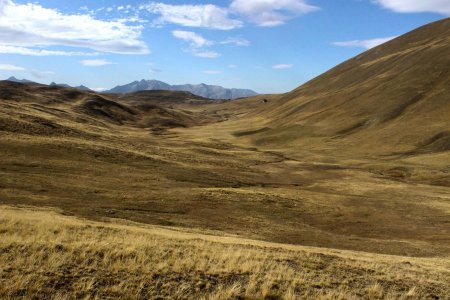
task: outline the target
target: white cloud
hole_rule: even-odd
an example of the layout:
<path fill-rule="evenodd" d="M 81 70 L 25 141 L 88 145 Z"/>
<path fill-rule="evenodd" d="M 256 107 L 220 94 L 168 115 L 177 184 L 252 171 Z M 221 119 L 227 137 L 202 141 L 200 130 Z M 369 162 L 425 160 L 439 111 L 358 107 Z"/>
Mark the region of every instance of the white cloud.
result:
<path fill-rule="evenodd" d="M 237 65 L 233 64 L 229 64 L 228 67 L 228 68 L 233 69 L 237 68 Z"/>
<path fill-rule="evenodd" d="M 0 70 L 3 71 L 22 71 L 26 70 L 25 68 L 18 66 L 10 64 L 0 64 Z M 1 5 L 1 1 L 0 3 Z"/>
<path fill-rule="evenodd" d="M 214 43 L 211 41 L 206 39 L 200 35 L 193 32 L 188 31 L 174 30 L 176 31 L 172 31 L 173 36 L 189 43 L 191 47 L 198 48 L 209 46 L 210 46 Z"/>
<path fill-rule="evenodd" d="M 107 65 L 115 64 L 115 63 L 102 59 L 96 59 L 92 60 L 82 60 L 80 63 L 85 66 L 93 67 L 97 67 Z"/>
<path fill-rule="evenodd" d="M 363 40 L 341 41 L 343 42 L 335 42 L 332 44 L 336 46 L 347 47 L 357 47 L 361 48 L 370 49 L 377 46 L 396 38 L 396 36 L 392 36 L 394 37 L 379 38 Z"/>
<path fill-rule="evenodd" d="M 228 30 L 242 27 L 245 23 L 237 17 L 261 26 L 274 26 L 281 25 L 292 18 L 307 13 L 318 10 L 318 7 L 308 4 L 306 0 L 232 0 L 229 7 L 223 7 L 211 4 L 179 5 L 174 5 L 157 2 L 152 2 L 140 5 L 138 9 L 147 11 L 151 13 L 161 15 L 152 23 L 156 26 L 161 26 L 165 24 L 175 24 L 188 27 L 196 27 L 213 29 Z"/>
<path fill-rule="evenodd" d="M 150 68 L 149 72 L 152 73 L 160 73 L 163 71 L 161 69 L 155 68 Z"/>
<path fill-rule="evenodd" d="M 172 5 L 153 2 L 139 7 L 148 11 L 151 13 L 158 14 L 161 16 L 155 21 L 155 25 L 161 25 L 169 23 L 175 24 L 188 27 L 196 27 L 226 30 L 238 28 L 243 26 L 243 22 L 239 20 L 229 18 L 229 10 L 212 4 L 198 5 Z"/>
<path fill-rule="evenodd" d="M 213 45 L 215 42 L 208 40 L 200 35 L 193 32 L 187 31 L 176 30 L 172 31 L 172 35 L 176 38 L 184 41 L 188 43 L 189 47 L 185 51 L 199 57 L 208 58 L 215 58 L 221 55 L 214 51 L 205 48 Z"/>
<path fill-rule="evenodd" d="M 437 13 L 445 15 L 450 15 L 450 0 L 376 0 L 376 2 L 386 8 L 396 12 L 403 13 L 411 13 L 428 12 Z"/>
<path fill-rule="evenodd" d="M 293 65 L 291 64 L 275 64 L 277 65 L 273 65 L 272 68 L 274 69 L 278 69 L 282 70 L 283 69 L 289 69 L 293 67 Z"/>
<path fill-rule="evenodd" d="M 220 56 L 220 53 L 214 51 L 206 50 L 191 50 L 193 49 L 186 51 L 189 52 L 195 56 L 205 58 L 216 58 Z"/>
<path fill-rule="evenodd" d="M 13 54 L 33 56 L 95 56 L 100 54 L 98 53 L 90 52 L 84 52 L 64 51 L 50 50 L 31 48 L 13 46 L 1 45 L 0 43 L 0 54 Z"/>
<path fill-rule="evenodd" d="M 101 87 L 96 87 L 98 88 L 94 88 L 91 90 L 98 92 L 102 92 L 108 90 L 107 88 Z"/>
<path fill-rule="evenodd" d="M 205 74 L 214 75 L 222 74 L 222 72 L 217 70 L 207 70 L 202 72 Z"/>
<path fill-rule="evenodd" d="M 47 77 L 48 75 L 52 75 L 56 74 L 52 71 L 42 71 L 34 70 L 30 70 L 30 73 L 36 78 L 42 79 Z"/>
<path fill-rule="evenodd" d="M 227 45 L 228 44 L 229 44 L 237 46 L 248 46 L 251 44 L 250 41 L 247 40 L 243 38 L 237 37 L 231 37 L 219 43 Z"/>
<path fill-rule="evenodd" d="M 65 46 L 92 49 L 96 51 L 123 54 L 145 54 L 149 53 L 148 47 L 140 38 L 143 27 L 129 25 L 124 21 L 107 21 L 99 20 L 87 14 L 83 14 L 67 15 L 53 9 L 47 9 L 38 4 L 17 4 L 10 0 L 0 0 L 0 46 L 20 47 L 16 50 L 23 52 L 23 48 L 32 48 L 46 46 Z M 31 49 L 30 51 L 38 52 L 43 49 Z"/>
<path fill-rule="evenodd" d="M 310 5 L 304 0 L 233 0 L 230 6 L 232 11 L 245 17 L 250 21 L 260 26 L 276 26 L 284 24 L 285 22 L 293 17 L 303 14 L 318 10 L 318 7 Z"/>

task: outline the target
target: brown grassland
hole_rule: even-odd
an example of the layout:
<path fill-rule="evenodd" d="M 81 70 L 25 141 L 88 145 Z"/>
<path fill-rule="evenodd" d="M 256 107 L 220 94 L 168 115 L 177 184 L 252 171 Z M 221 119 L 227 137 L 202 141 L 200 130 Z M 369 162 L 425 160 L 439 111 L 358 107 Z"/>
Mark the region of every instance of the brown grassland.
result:
<path fill-rule="evenodd" d="M 0 212 L 0 299 L 22 298 L 31 299 L 237 299 L 302 299 L 306 298 L 325 299 L 448 299 L 450 295 L 448 284 L 450 280 L 450 260 L 443 258 L 416 258 L 384 255 L 261 242 L 213 233 L 203 234 L 172 228 L 151 226 L 120 221 L 96 222 L 65 216 L 47 209 L 15 208 L 2 206 Z"/>

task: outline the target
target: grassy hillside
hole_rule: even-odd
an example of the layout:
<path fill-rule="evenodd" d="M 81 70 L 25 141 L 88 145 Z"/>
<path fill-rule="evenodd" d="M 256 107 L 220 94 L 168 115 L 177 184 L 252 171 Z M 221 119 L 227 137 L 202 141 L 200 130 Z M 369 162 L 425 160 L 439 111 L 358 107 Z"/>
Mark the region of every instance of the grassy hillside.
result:
<path fill-rule="evenodd" d="M 51 211 L 8 207 L 2 206 L 0 212 L 0 295 L 1 299 L 23 298 L 68 299 L 173 299 L 292 299 L 305 298 L 328 299 L 408 299 L 418 298 L 443 299 L 449 298 L 450 265 L 447 259 L 420 259 L 314 248 L 288 246 L 254 241 L 233 237 L 208 235 L 179 230 L 114 221 L 106 223 L 91 222 L 61 215 Z"/>
<path fill-rule="evenodd" d="M 271 104 L 269 109 L 260 111 L 258 115 L 263 115 L 265 120 L 258 126 L 271 129 L 253 135 L 253 141 L 259 145 L 268 145 L 274 147 L 302 147 L 319 144 L 326 150 L 345 152 L 349 155 L 400 155 L 407 156 L 442 152 L 450 150 L 450 100 L 449 96 L 450 68 L 450 19 L 445 19 L 440 21 L 424 26 L 355 57 L 343 63 L 287 94 Z"/>

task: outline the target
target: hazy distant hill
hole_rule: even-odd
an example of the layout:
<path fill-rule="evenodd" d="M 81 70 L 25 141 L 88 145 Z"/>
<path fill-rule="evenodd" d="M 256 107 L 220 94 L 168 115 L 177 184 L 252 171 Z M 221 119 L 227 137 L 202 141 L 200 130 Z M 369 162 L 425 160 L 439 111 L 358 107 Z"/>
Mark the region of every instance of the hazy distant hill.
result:
<path fill-rule="evenodd" d="M 78 86 L 74 87 L 71 86 L 67 84 L 61 84 L 63 83 L 59 84 L 54 82 L 52 82 L 51 81 L 50 86 L 56 86 L 70 88 L 74 88 L 79 90 L 88 91 L 93 91 L 87 87 L 83 85 Z"/>
<path fill-rule="evenodd" d="M 248 97 L 258 95 L 255 91 L 247 89 L 230 89 L 219 86 L 203 84 L 191 85 L 193 84 L 175 85 L 170 85 L 164 82 L 156 80 L 145 80 L 135 81 L 126 85 L 118 86 L 104 93 L 129 93 L 148 90 L 164 90 L 183 91 L 190 92 L 193 94 L 207 98 L 214 99 L 234 99 L 244 97 Z"/>
<path fill-rule="evenodd" d="M 34 82 L 26 79 L 17 79 L 16 77 L 12 76 L 7 79 L 6 80 L 8 81 L 20 83 L 32 83 Z"/>
<path fill-rule="evenodd" d="M 51 82 L 49 85 L 50 86 L 55 86 L 69 88 L 73 88 L 84 91 L 93 91 L 87 87 L 83 85 L 73 87 L 67 84 Z M 32 81 L 27 79 L 17 79 L 16 77 L 12 76 L 5 80 L 12 82 L 21 83 L 36 83 Z"/>

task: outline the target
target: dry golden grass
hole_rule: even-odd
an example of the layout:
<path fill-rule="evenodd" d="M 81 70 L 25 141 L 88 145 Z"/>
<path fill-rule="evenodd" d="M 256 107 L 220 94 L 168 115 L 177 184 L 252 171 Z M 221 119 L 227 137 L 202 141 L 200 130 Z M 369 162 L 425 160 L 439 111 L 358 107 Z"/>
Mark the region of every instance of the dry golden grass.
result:
<path fill-rule="evenodd" d="M 109 103 L 105 114 L 128 116 L 126 112 L 138 108 L 129 108 L 118 114 L 114 105 L 95 96 L 81 93 L 77 98 L 51 104 L 51 99 L 62 99 L 70 90 L 54 90 L 47 87 L 19 86 L 18 90 L 29 89 L 29 95 L 22 101 L 0 101 L 0 204 L 44 206 L 59 208 L 66 213 L 97 220 L 107 217 L 119 218 L 149 224 L 216 230 L 249 238 L 274 242 L 410 256 L 441 256 L 450 254 L 450 189 L 444 185 L 449 176 L 450 155 L 446 152 L 429 155 L 425 161 L 423 155 L 410 157 L 406 160 L 354 156 L 351 152 L 324 152 L 328 145 L 322 143 L 322 147 L 295 147 L 275 150 L 252 145 L 248 135 L 238 136 L 250 124 L 241 114 L 255 106 L 263 106 L 277 99 L 267 97 L 270 102 L 262 104 L 260 98 L 212 105 L 183 104 L 183 115 L 189 109 L 203 117 L 200 123 L 231 118 L 223 122 L 155 132 L 154 128 L 142 128 L 143 120 L 155 114 L 142 111 L 141 119 L 121 125 L 94 114 L 79 110 L 81 103 Z M 10 91 L 7 86 L 4 91 L 18 94 L 17 90 Z M 45 103 L 38 97 L 46 97 Z"/>
<path fill-rule="evenodd" d="M 450 298 L 450 260 L 443 258 L 411 258 L 320 248 L 293 246 L 248 240 L 235 237 L 207 235 L 179 229 L 140 225 L 126 221 L 96 222 L 65 216 L 49 210 L 0 206 L 0 299 L 20 298 L 31 299 L 261 299 L 421 299 L 425 298 L 446 299 Z"/>

